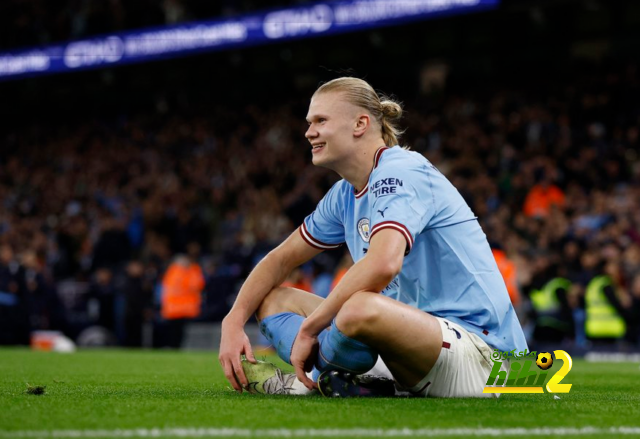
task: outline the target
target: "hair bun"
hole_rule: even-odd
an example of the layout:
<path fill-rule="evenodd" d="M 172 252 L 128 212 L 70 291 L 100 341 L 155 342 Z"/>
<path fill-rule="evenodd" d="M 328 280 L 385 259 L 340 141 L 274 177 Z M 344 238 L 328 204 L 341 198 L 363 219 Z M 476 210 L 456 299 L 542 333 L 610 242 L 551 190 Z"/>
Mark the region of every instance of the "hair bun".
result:
<path fill-rule="evenodd" d="M 381 100 L 382 113 L 385 118 L 393 120 L 400 119 L 403 111 L 401 106 L 397 102 L 390 100 Z"/>

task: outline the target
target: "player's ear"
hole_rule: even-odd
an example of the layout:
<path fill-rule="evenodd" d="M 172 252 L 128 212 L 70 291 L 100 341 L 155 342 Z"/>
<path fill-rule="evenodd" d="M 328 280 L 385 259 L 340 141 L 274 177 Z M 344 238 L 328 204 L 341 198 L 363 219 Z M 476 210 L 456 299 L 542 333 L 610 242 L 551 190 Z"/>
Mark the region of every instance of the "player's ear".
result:
<path fill-rule="evenodd" d="M 354 137 L 361 137 L 366 131 L 369 127 L 371 122 L 370 116 L 364 113 L 360 115 L 356 121 L 354 129 Z"/>

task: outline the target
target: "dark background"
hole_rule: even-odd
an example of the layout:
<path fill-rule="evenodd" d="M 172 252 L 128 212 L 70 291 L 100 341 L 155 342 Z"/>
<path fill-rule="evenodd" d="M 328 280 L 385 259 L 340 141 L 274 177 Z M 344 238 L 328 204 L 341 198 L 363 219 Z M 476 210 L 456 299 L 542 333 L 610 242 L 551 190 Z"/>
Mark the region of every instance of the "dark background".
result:
<path fill-rule="evenodd" d="M 379 29 L 133 65 L 0 82 L 0 246 L 13 252 L 0 262 L 0 290 L 19 296 L 17 308 L 0 307 L 0 343 L 27 343 L 30 330 L 59 329 L 75 339 L 89 326 L 105 326 L 120 344 L 141 345 L 140 328 L 146 322 L 160 335 L 169 330 L 159 316 L 158 285 L 171 259 L 197 241 L 207 283 L 201 321 L 221 320 L 251 267 L 307 216 L 337 176 L 312 167 L 304 132 L 308 99 L 320 83 L 346 74 L 360 77 L 406 104 L 404 142 L 425 155 L 450 178 L 474 210 L 494 247 L 505 249 L 518 268 L 522 300 L 517 309 L 531 341 L 547 338 L 582 348 L 591 346 L 581 332 L 585 290 L 592 277 L 605 273 L 613 277 L 620 298 L 616 306 L 629 323 L 627 346 L 637 346 L 640 316 L 640 182 L 638 140 L 640 125 L 640 3 L 633 1 L 563 0 L 505 0 L 496 10 Z M 307 1 L 206 1 L 7 0 L 0 3 L 0 49 L 8 50 L 87 37 L 109 32 L 227 16 L 274 7 L 303 5 Z M 572 328 L 553 334 L 539 334 L 529 294 L 558 274 L 569 278 L 577 288 L 562 295 L 562 316 Z M 567 194 L 568 206 L 549 218 L 524 217 L 521 211 L 528 191 L 547 178 Z M 339 266 L 343 253 L 334 251 L 305 268 L 298 281 L 327 282 Z M 142 241 L 135 244 L 122 231 L 137 219 Z M 279 223 L 279 232 L 267 237 L 271 225 L 259 225 L 262 217 Z"/>

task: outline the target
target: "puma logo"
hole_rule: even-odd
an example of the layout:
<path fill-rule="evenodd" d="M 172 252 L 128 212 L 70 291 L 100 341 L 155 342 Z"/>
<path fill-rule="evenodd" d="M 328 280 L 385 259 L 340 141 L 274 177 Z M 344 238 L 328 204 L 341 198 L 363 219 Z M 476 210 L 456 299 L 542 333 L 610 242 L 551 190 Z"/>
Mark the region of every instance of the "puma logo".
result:
<path fill-rule="evenodd" d="M 461 339 L 461 334 L 455 328 L 451 328 L 446 320 L 445 323 L 448 329 L 452 331 L 456 334 L 457 338 L 457 339 Z"/>
<path fill-rule="evenodd" d="M 388 206 L 386 207 L 382 210 L 378 210 L 378 211 L 384 219 L 384 213 L 388 208 Z"/>

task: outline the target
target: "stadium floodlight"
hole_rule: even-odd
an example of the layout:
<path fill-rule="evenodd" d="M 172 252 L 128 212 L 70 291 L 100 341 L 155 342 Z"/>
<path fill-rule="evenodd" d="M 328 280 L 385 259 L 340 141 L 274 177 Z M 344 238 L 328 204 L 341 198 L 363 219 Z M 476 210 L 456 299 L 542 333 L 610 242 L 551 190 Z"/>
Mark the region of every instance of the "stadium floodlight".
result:
<path fill-rule="evenodd" d="M 105 67 L 163 59 L 208 51 L 238 48 L 279 41 L 313 37 L 348 32 L 446 16 L 492 9 L 498 6 L 499 0 L 344 0 L 318 3 L 302 7 L 275 10 L 239 16 L 235 18 L 203 21 L 110 34 L 71 42 L 8 52 L 0 54 L 0 79 L 13 79 L 29 76 Z"/>

